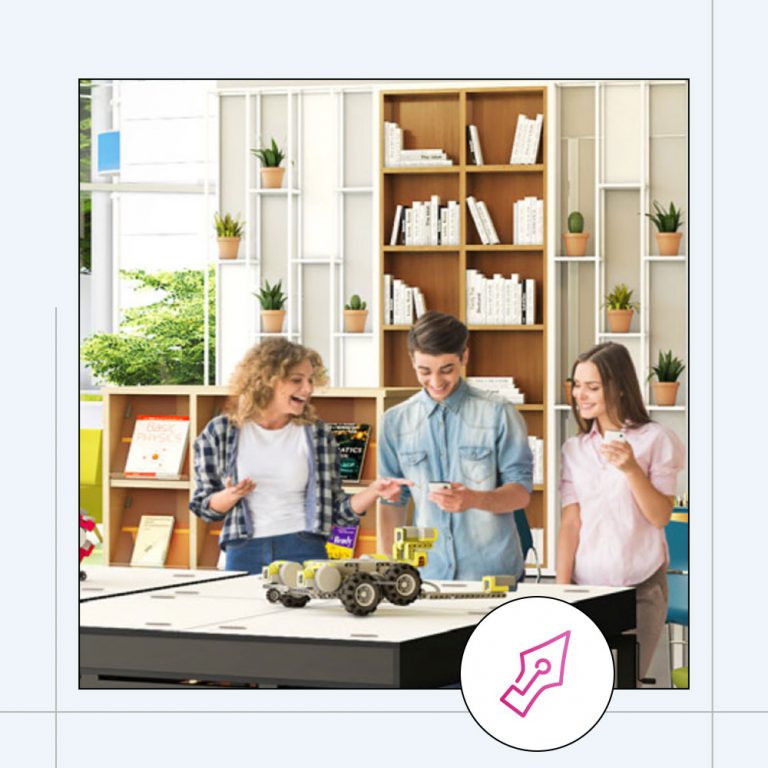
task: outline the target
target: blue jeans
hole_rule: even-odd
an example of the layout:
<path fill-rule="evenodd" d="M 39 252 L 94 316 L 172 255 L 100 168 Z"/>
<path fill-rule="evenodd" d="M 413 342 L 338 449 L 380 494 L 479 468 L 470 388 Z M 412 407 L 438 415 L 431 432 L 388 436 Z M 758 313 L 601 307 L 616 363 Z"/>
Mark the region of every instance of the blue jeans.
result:
<path fill-rule="evenodd" d="M 250 574 L 260 575 L 264 566 L 276 560 L 286 560 L 300 562 L 312 559 L 327 559 L 325 545 L 327 538 L 323 535 L 306 532 L 298 532 L 278 536 L 255 538 L 227 543 L 225 547 L 226 561 L 225 566 L 226 570 L 246 571 Z"/>

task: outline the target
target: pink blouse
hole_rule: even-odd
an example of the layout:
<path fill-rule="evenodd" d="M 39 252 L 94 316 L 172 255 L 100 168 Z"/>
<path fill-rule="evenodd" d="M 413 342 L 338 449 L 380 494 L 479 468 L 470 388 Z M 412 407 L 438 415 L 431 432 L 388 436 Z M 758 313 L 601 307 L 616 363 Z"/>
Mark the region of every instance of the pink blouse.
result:
<path fill-rule="evenodd" d="M 563 446 L 560 492 L 562 506 L 579 503 L 581 526 L 574 564 L 573 581 L 579 584 L 614 586 L 631 586 L 642 582 L 669 560 L 664 530 L 655 527 L 644 517 L 633 497 L 624 472 L 606 462 L 599 450 L 604 441 L 595 423 L 590 433 L 569 438 Z M 675 433 L 661 424 L 651 422 L 636 428 L 624 428 L 625 437 L 632 448 L 637 462 L 656 489 L 665 495 L 675 495 L 677 474 L 684 466 L 685 448 Z"/>

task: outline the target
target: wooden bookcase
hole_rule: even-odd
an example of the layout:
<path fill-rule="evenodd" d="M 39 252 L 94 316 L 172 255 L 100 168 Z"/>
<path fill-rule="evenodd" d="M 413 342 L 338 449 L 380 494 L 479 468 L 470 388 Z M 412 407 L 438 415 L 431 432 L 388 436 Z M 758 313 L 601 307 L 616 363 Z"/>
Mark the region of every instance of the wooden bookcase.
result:
<path fill-rule="evenodd" d="M 184 568 L 215 568 L 219 558 L 218 539 L 221 525 L 204 523 L 187 508 L 194 488 L 193 441 L 211 419 L 221 411 L 228 394 L 227 386 L 143 386 L 139 387 L 112 387 L 103 389 L 103 418 L 104 430 L 103 453 L 103 500 L 105 533 L 104 560 L 107 565 L 129 565 L 140 517 L 144 514 L 173 515 L 176 521 L 165 567 Z M 190 444 L 180 480 L 163 480 L 125 478 L 123 472 L 137 414 L 183 415 L 190 417 Z M 411 388 L 341 388 L 317 391 L 312 400 L 320 417 L 327 422 L 356 422 L 372 424 L 372 431 L 359 486 L 344 486 L 351 493 L 376 478 L 378 425 L 385 409 L 407 398 L 415 391 Z M 358 537 L 357 554 L 376 552 L 376 509 L 371 509 L 361 520 L 361 529 Z"/>
<path fill-rule="evenodd" d="M 518 407 L 527 424 L 528 434 L 546 439 L 548 406 L 547 247 L 548 211 L 547 166 L 549 122 L 547 112 L 548 88 L 538 87 L 389 91 L 381 92 L 380 217 L 381 328 L 380 365 L 382 387 L 414 387 L 417 383 L 407 353 L 408 325 L 384 325 L 384 274 L 390 274 L 424 291 L 427 308 L 450 313 L 466 322 L 466 269 L 475 269 L 489 277 L 498 272 L 507 277 L 512 273 L 536 280 L 536 324 L 521 326 L 470 325 L 470 357 L 465 374 L 471 376 L 513 376 L 517 386 L 525 395 L 525 404 Z M 439 194 L 442 206 L 455 199 L 460 204 L 460 236 L 459 245 L 433 246 L 388 245 L 397 205 L 407 206 Z M 394 121 L 402 128 L 404 149 L 442 148 L 453 161 L 452 167 L 384 167 L 384 121 Z M 544 241 L 537 245 L 513 245 L 513 203 L 529 195 L 544 200 Z M 538 112 L 544 115 L 542 134 L 535 165 L 510 165 L 509 160 L 519 114 L 534 118 Z M 539 553 L 544 569 L 549 543 L 547 490 L 549 478 L 545 449 L 544 484 L 535 486 L 527 513 L 531 527 L 544 529 L 544 545 Z M 466 205 L 468 195 L 486 203 L 502 244 L 482 245 Z M 485 164 L 472 165 L 466 139 L 466 126 L 476 124 Z"/>

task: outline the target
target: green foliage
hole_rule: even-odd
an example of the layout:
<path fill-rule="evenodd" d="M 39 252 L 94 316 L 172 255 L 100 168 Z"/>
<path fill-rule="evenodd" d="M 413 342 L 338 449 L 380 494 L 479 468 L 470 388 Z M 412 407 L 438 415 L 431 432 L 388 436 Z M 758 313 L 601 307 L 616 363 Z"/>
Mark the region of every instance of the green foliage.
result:
<path fill-rule="evenodd" d="M 606 294 L 604 306 L 611 310 L 639 309 L 639 303 L 631 301 L 633 290 L 628 289 L 627 285 L 623 283 L 618 283 L 612 291 Z"/>
<path fill-rule="evenodd" d="M 584 225 L 584 219 L 582 214 L 578 211 L 574 211 L 569 214 L 567 221 L 568 232 L 573 234 L 578 233 L 583 233 Z"/>
<path fill-rule="evenodd" d="M 244 223 L 241 221 L 239 213 L 236 219 L 228 213 L 222 218 L 217 211 L 214 215 L 214 224 L 218 237 L 242 237 L 244 229 Z"/>
<path fill-rule="evenodd" d="M 159 299 L 151 304 L 126 310 L 118 333 L 95 333 L 84 341 L 81 350 L 81 359 L 100 382 L 117 385 L 196 384 L 214 383 L 214 365 L 210 366 L 209 381 L 204 382 L 204 316 L 203 271 L 187 269 L 177 272 L 148 273 L 143 270 L 121 271 L 122 277 L 139 283 L 138 289 L 160 291 Z M 212 266 L 209 270 L 209 347 L 211 360 L 215 353 L 215 274 Z"/>
<path fill-rule="evenodd" d="M 265 278 L 263 287 L 258 292 L 254 292 L 254 295 L 258 296 L 262 310 L 283 310 L 288 297 L 283 293 L 280 280 L 271 287 L 269 283 Z"/>
<path fill-rule="evenodd" d="M 278 167 L 285 156 L 285 152 L 278 147 L 274 138 L 272 138 L 270 147 L 251 149 L 251 153 L 257 157 L 265 167 Z"/>
<path fill-rule="evenodd" d="M 647 213 L 645 214 L 656 226 L 659 232 L 664 233 L 672 233 L 677 231 L 683 222 L 681 218 L 682 209 L 676 209 L 673 202 L 670 202 L 669 209 L 665 210 L 658 202 L 654 200 L 653 205 L 655 212 L 654 214 Z"/>
<path fill-rule="evenodd" d="M 349 303 L 344 305 L 346 310 L 365 310 L 367 307 L 367 303 L 361 299 L 359 295 L 356 294 L 351 296 Z"/>
<path fill-rule="evenodd" d="M 649 379 L 655 375 L 659 382 L 676 382 L 685 368 L 685 366 L 680 359 L 673 355 L 671 349 L 665 353 L 659 350 L 658 360 L 657 365 L 651 367 L 653 372 L 649 375 Z"/>

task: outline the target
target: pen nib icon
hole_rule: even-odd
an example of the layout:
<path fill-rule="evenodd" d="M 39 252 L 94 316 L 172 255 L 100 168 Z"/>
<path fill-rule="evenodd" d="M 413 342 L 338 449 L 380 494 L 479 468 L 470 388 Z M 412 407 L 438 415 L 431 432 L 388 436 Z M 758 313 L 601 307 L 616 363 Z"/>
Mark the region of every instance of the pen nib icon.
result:
<path fill-rule="evenodd" d="M 521 717 L 525 717 L 541 693 L 546 689 L 561 686 L 563 681 L 566 658 L 571 632 L 568 630 L 520 653 L 520 672 L 515 681 L 500 698 L 501 702 Z"/>

